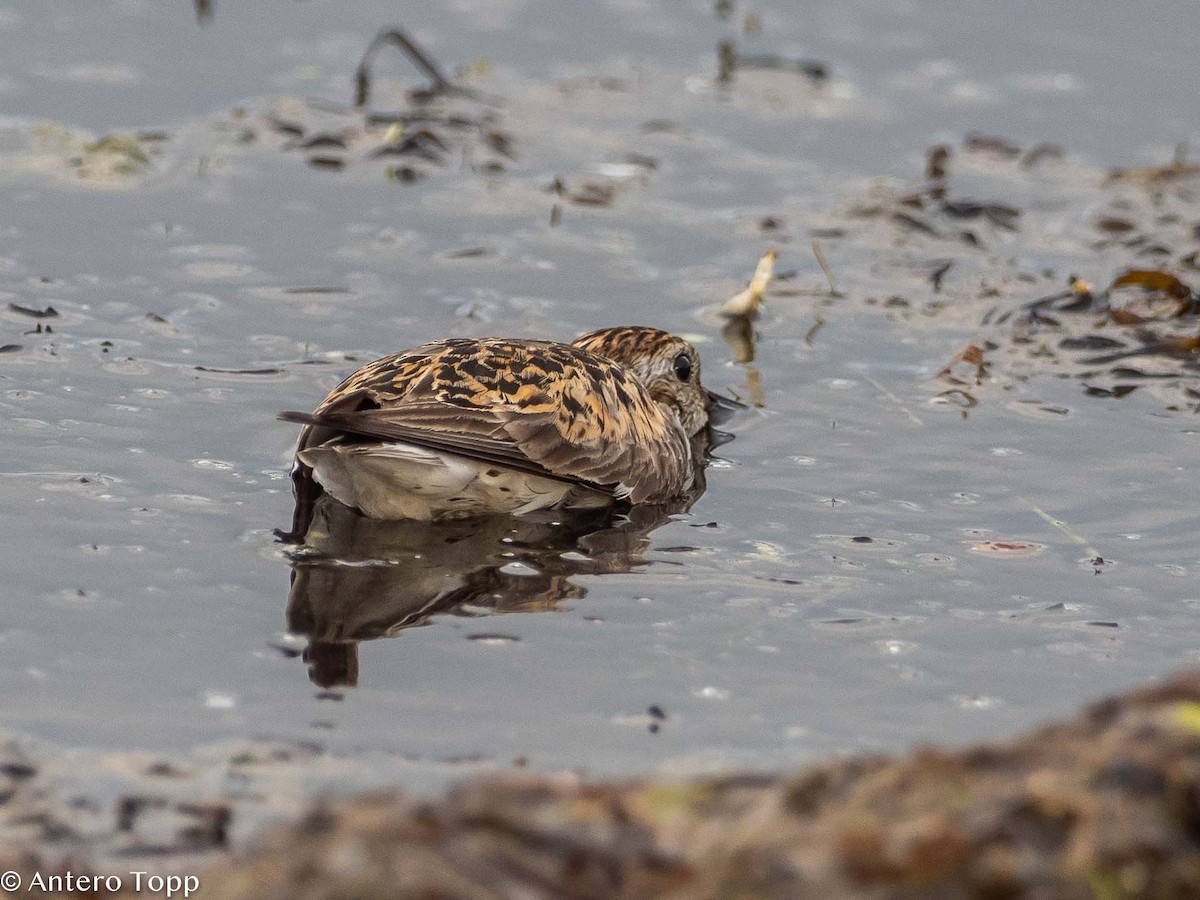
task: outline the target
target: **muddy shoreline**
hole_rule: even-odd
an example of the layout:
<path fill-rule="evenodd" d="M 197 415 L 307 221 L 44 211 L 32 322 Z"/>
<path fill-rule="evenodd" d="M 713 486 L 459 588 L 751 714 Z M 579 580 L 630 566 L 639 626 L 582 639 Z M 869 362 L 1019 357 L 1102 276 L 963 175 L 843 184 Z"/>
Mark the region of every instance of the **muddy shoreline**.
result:
<path fill-rule="evenodd" d="M 13 839 L 16 826 L 35 820 L 54 787 L 42 776 L 43 761 L 8 750 L 3 765 L 6 845 L 0 865 L 19 874 L 25 884 L 49 884 L 49 875 L 122 875 L 122 895 L 132 893 L 134 870 L 199 877 L 197 896 L 216 898 L 427 896 L 452 897 L 836 897 L 840 898 L 1097 897 L 1183 897 L 1200 890 L 1200 670 L 1191 670 L 1160 684 L 1093 704 L 1074 717 L 1044 725 L 1012 739 L 955 750 L 926 747 L 902 756 L 852 756 L 784 774 L 739 773 L 692 780 L 642 778 L 592 782 L 573 775 L 501 774 L 471 780 L 432 800 L 389 791 L 310 803 L 301 814 L 233 851 L 228 836 L 241 802 L 227 798 L 173 802 L 148 790 L 138 802 L 125 798 L 108 808 L 109 834 L 62 857 L 53 828 L 36 840 Z M 176 845 L 114 851 L 113 839 L 132 834 L 147 811 L 174 814 Z M 109 857 L 102 869 L 88 861 L 106 843 Z"/>

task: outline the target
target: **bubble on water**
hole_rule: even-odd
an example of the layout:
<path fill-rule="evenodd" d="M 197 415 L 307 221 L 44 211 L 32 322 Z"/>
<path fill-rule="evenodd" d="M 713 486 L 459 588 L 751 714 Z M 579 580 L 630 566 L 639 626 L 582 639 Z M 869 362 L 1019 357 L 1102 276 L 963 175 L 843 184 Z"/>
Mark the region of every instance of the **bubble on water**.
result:
<path fill-rule="evenodd" d="M 171 500 L 181 505 L 190 506 L 204 506 L 212 504 L 216 502 L 213 498 L 206 497 L 201 495 L 177 493 L 171 494 L 159 495 L 159 499 Z"/>
<path fill-rule="evenodd" d="M 172 256 L 207 259 L 232 258 L 248 258 L 252 255 L 247 247 L 231 244 L 208 243 L 204 244 L 181 245 L 171 248 L 169 252 Z"/>
<path fill-rule="evenodd" d="M 236 698 L 230 694 L 214 691 L 205 692 L 204 699 L 204 704 L 206 708 L 217 710 L 227 710 L 235 708 L 237 704 Z"/>
<path fill-rule="evenodd" d="M 917 649 L 918 644 L 914 642 L 901 640 L 881 640 L 874 643 L 875 648 L 880 652 L 886 655 L 893 656 L 897 656 L 913 652 Z"/>
<path fill-rule="evenodd" d="M 255 272 L 254 267 L 241 263 L 212 260 L 189 262 L 182 266 L 182 270 L 188 277 L 200 280 L 230 280 L 243 279 Z"/>
<path fill-rule="evenodd" d="M 493 646 L 506 645 L 518 642 L 520 640 L 517 636 L 500 633 L 480 633 L 467 635 L 467 639 L 475 643 L 488 646 Z"/>
<path fill-rule="evenodd" d="M 764 597 L 744 596 L 727 598 L 724 602 L 727 607 L 738 609 L 757 607 L 761 607 L 771 604 L 770 600 Z"/>
<path fill-rule="evenodd" d="M 985 710 L 994 708 L 1002 702 L 997 698 L 980 694 L 970 694 L 968 695 L 955 695 L 951 700 L 959 707 L 966 710 Z"/>
<path fill-rule="evenodd" d="M 204 458 L 196 458 L 189 461 L 198 468 L 220 470 L 232 470 L 234 467 L 232 463 L 216 459 Z"/>
<path fill-rule="evenodd" d="M 638 165 L 627 163 L 598 163 L 592 167 L 595 173 L 604 177 L 619 180 L 625 180 L 640 177 L 645 173 L 645 169 Z"/>
<path fill-rule="evenodd" d="M 765 562 L 776 562 L 782 560 L 784 556 L 784 551 L 776 545 L 763 541 L 751 541 L 753 551 L 744 555 L 743 559 L 748 560 L 753 560 Z"/>
<path fill-rule="evenodd" d="M 525 577 L 535 576 L 540 574 L 539 570 L 532 566 L 520 561 L 517 561 L 503 565 L 499 570 L 503 574 Z"/>

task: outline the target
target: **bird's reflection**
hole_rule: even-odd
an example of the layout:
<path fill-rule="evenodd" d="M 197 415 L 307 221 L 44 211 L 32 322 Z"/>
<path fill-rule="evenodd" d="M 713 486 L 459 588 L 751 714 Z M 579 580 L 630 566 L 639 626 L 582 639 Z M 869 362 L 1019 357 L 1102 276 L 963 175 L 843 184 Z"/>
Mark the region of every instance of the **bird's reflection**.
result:
<path fill-rule="evenodd" d="M 562 601 L 584 597 L 586 589 L 572 581 L 573 576 L 628 572 L 643 563 L 651 532 L 676 513 L 686 511 L 706 488 L 703 467 L 711 437 L 706 434 L 694 457 L 700 461 L 692 491 L 672 504 L 628 506 L 586 511 L 554 510 L 519 517 L 501 516 L 444 522 L 387 521 L 363 517 L 310 485 L 295 484 L 297 503 L 292 532 L 281 537 L 295 545 L 288 550 L 292 568 L 287 614 L 287 630 L 309 639 L 304 655 L 312 682 L 325 689 L 358 685 L 358 642 L 397 635 L 440 614 L 474 615 L 486 612 L 552 611 Z"/>

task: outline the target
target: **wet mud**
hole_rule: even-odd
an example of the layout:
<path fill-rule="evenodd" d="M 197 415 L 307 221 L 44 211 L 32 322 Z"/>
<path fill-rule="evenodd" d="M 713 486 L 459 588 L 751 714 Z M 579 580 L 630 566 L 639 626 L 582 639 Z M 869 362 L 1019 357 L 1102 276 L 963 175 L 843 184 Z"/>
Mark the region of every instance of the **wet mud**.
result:
<path fill-rule="evenodd" d="M 1064 898 L 1189 896 L 1200 889 L 1200 844 L 1196 832 L 1200 745 L 1200 675 L 1192 672 L 1135 693 L 1094 704 L 1076 716 L 1014 738 L 953 751 L 926 747 L 904 757 L 854 757 L 783 775 L 742 773 L 691 781 L 633 779 L 615 782 L 516 774 L 469 782 L 436 799 L 414 799 L 393 792 L 314 804 L 295 823 L 268 832 L 252 849 L 228 856 L 226 831 L 237 804 L 170 803 L 159 797 L 124 798 L 116 809 L 115 833 L 128 836 L 156 812 L 188 851 L 208 850 L 182 870 L 175 855 L 168 871 L 197 872 L 198 896 L 217 898 L 388 896 L 503 897 L 815 897 L 866 898 L 1040 896 Z M 10 843 L 0 862 L 24 878 L 104 873 L 84 863 L 64 863 Z M 38 764 L 11 756 L 5 766 L 8 808 L 29 806 L 39 780 Z M 141 871 L 163 870 L 163 859 Z"/>

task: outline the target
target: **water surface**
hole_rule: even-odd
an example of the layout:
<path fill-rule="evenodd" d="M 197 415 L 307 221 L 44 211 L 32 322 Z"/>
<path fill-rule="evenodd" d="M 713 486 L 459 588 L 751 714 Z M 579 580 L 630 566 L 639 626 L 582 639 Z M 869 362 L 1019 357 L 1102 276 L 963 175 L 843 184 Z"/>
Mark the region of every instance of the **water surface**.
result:
<path fill-rule="evenodd" d="M 406 760 L 409 785 L 430 788 L 466 761 L 607 773 L 796 765 L 819 754 L 995 736 L 1186 665 L 1196 659 L 1196 422 L 1149 386 L 1118 401 L 1087 396 L 1048 361 L 1029 379 L 999 355 L 966 417 L 934 376 L 967 340 L 1009 341 L 1010 329 L 979 325 L 989 306 L 1012 307 L 1061 287 L 1070 271 L 1102 282 L 1136 261 L 1135 250 L 1096 249 L 1092 218 L 1121 196 L 1103 183 L 1106 167 L 1167 162 L 1175 144 L 1198 138 L 1191 87 L 1176 75 L 1190 5 L 1159 3 L 1157 20 L 1123 7 L 1024 4 L 1002 15 L 984 3 L 818 4 L 799 17 L 785 5 L 742 7 L 722 22 L 708 4 L 511 2 L 397 9 L 383 2 L 221 3 L 202 26 L 187 3 L 0 4 L 1 302 L 58 315 L 0 312 L 1 401 L 0 530 L 5 536 L 0 718 L 5 730 L 63 747 L 183 752 L 245 736 L 314 743 L 334 753 L 384 753 Z M 291 570 L 272 532 L 292 515 L 286 470 L 295 432 L 274 413 L 313 405 L 362 360 L 443 336 L 497 334 L 567 339 L 590 328 L 636 321 L 686 333 L 700 344 L 707 385 L 761 406 L 738 416 L 692 510 L 633 532 L 637 551 L 609 570 L 570 576 L 541 610 L 501 615 L 473 606 L 357 647 L 357 687 L 312 683 L 287 620 Z M 511 159 L 467 129 L 412 185 L 393 180 L 350 103 L 354 67 L 371 34 L 387 24 L 407 25 L 447 67 L 476 64 L 465 80 L 485 98 L 454 103 L 511 139 Z M 1073 156 L 1036 169 L 957 151 L 953 184 L 1027 209 L 1020 231 L 984 230 L 984 250 L 928 242 L 852 209 L 920 186 L 925 148 L 975 131 L 1067 144 Z M 754 366 L 735 365 L 711 308 L 738 289 L 770 245 L 784 273 L 759 320 Z M 98 136 L 119 130 L 164 131 L 166 140 L 143 142 L 150 161 L 107 181 L 79 177 L 69 157 Z M 725 87 L 715 83 L 717 41 L 734 40 L 740 50 L 820 59 L 833 74 L 823 86 L 784 72 L 742 71 Z M 313 168 L 279 121 L 347 138 L 343 171 Z M 375 109 L 397 111 L 420 76 L 397 56 L 382 56 L 376 69 Z M 843 298 L 832 298 L 809 247 L 816 229 Z M 588 184 L 614 189 L 611 205 L 571 202 Z M 943 256 L 957 261 L 935 297 L 927 272 Z M 72 152 L 49 148 L 33 124 L 49 122 Z M 1183 221 L 1200 219 L 1194 200 L 1173 197 Z M 745 14 L 759 16 L 761 32 L 745 35 Z"/>

